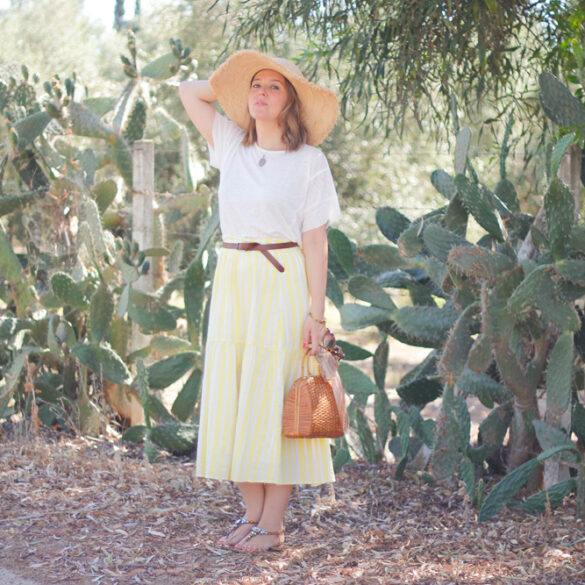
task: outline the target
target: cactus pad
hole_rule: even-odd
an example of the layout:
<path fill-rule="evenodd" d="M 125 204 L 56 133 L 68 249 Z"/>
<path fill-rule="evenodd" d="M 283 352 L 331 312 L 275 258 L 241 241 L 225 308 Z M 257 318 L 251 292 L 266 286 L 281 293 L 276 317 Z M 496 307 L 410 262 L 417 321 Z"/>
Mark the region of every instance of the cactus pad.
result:
<path fill-rule="evenodd" d="M 376 212 L 376 222 L 380 230 L 387 239 L 396 244 L 401 233 L 408 228 L 411 223 L 409 219 L 397 210 L 391 207 L 381 207 Z"/>
<path fill-rule="evenodd" d="M 150 310 L 146 307 L 130 303 L 128 307 L 128 314 L 131 319 L 139 325 L 144 332 L 149 333 L 155 333 L 163 331 L 170 331 L 176 329 L 176 320 L 172 313 L 164 307 L 160 307 Z"/>
<path fill-rule="evenodd" d="M 347 392 L 360 402 L 360 398 L 366 401 L 368 396 L 376 393 L 378 389 L 371 379 L 359 369 L 349 364 L 341 362 L 339 365 L 339 374 L 343 383 L 343 386 Z"/>
<path fill-rule="evenodd" d="M 395 310 L 396 306 L 390 297 L 381 286 L 368 277 L 361 275 L 355 275 L 350 280 L 348 284 L 348 291 L 355 297 L 363 301 L 369 302 L 372 305 L 387 310 L 391 312 Z"/>
<path fill-rule="evenodd" d="M 118 384 L 126 384 L 130 382 L 130 374 L 125 364 L 117 354 L 107 347 L 102 347 L 87 343 L 79 343 L 74 347 L 72 351 L 75 357 L 84 365 L 94 372 L 97 376 Z"/>
<path fill-rule="evenodd" d="M 569 241 L 570 246 L 575 250 L 584 254 L 585 254 L 585 226 L 581 225 L 573 225 L 570 236 Z"/>
<path fill-rule="evenodd" d="M 71 124 L 71 130 L 75 135 L 88 137 L 105 139 L 113 134 L 113 130 L 105 124 L 90 110 L 82 104 L 73 101 L 68 107 Z"/>
<path fill-rule="evenodd" d="M 351 242 L 344 233 L 339 230 L 332 228 L 327 231 L 328 242 L 330 251 L 333 254 L 343 270 L 349 277 L 353 274 L 355 270 L 354 266 L 353 249 Z"/>
<path fill-rule="evenodd" d="M 550 508 L 554 507 L 562 502 L 564 498 L 577 488 L 577 478 L 571 477 L 554 485 L 549 488 L 532 495 L 525 500 L 519 507 L 523 511 L 530 514 L 537 514 L 542 513 Z"/>
<path fill-rule="evenodd" d="M 463 175 L 457 175 L 455 178 L 455 183 L 464 205 L 469 212 L 482 227 L 493 237 L 499 241 L 503 241 L 503 236 L 497 216 L 492 208 L 485 195 L 478 185 L 472 182 Z"/>
<path fill-rule="evenodd" d="M 194 369 L 177 396 L 171 408 L 172 413 L 181 421 L 186 421 L 192 414 L 198 399 L 202 380 L 202 371 L 198 368 Z"/>
<path fill-rule="evenodd" d="M 421 235 L 421 223 L 417 221 L 412 223 L 407 229 L 402 232 L 398 240 L 398 248 L 401 254 L 407 257 L 413 257 L 421 253 L 422 253 L 424 247 Z"/>
<path fill-rule="evenodd" d="M 115 181 L 111 180 L 102 181 L 94 187 L 92 191 L 99 210 L 99 214 L 103 215 L 106 210 L 116 197 L 117 191 L 117 186 Z"/>
<path fill-rule="evenodd" d="M 540 101 L 546 115 L 558 125 L 566 127 L 574 126 L 585 127 L 585 106 L 553 75 L 547 72 L 542 72 L 539 77 L 540 93 Z"/>
<path fill-rule="evenodd" d="M 574 354 L 573 341 L 572 335 L 566 333 L 559 336 L 550 355 L 548 367 L 546 373 L 546 391 L 547 407 L 555 416 L 560 417 L 567 410 L 570 404 Z"/>
<path fill-rule="evenodd" d="M 461 237 L 465 237 L 467 229 L 469 214 L 462 201 L 461 196 L 455 195 L 448 205 L 444 224 L 447 229 Z"/>
<path fill-rule="evenodd" d="M 438 192 L 442 194 L 446 199 L 451 200 L 455 197 L 457 190 L 454 180 L 447 172 L 441 169 L 437 169 L 431 173 L 430 179 L 432 184 Z"/>
<path fill-rule="evenodd" d="M 492 457 L 498 450 L 502 448 L 504 440 L 513 416 L 513 409 L 511 403 L 507 402 L 493 409 L 490 413 L 481 423 L 479 427 L 478 439 L 480 446 L 478 450 L 482 455 L 482 460 Z"/>
<path fill-rule="evenodd" d="M 18 136 L 18 148 L 22 149 L 41 135 L 51 120 L 51 117 L 45 112 L 37 112 L 16 122 L 13 127 Z"/>
<path fill-rule="evenodd" d="M 450 249 L 455 246 L 459 246 L 472 245 L 462 237 L 436 224 L 432 224 L 427 226 L 423 233 L 423 240 L 425 245 L 431 254 L 441 261 L 446 263 Z"/>
<path fill-rule="evenodd" d="M 403 307 L 394 312 L 393 318 L 396 323 L 406 334 L 429 340 L 429 346 L 434 347 L 443 340 L 448 331 L 455 323 L 458 316 L 458 312 L 450 303 L 441 308 L 432 306 L 411 306 Z"/>
<path fill-rule="evenodd" d="M 574 223 L 575 202 L 572 194 L 568 187 L 558 178 L 554 178 L 551 182 L 545 196 L 544 205 L 548 229 L 548 234 L 552 252 L 555 259 L 560 259 L 564 257 L 565 253 L 565 248 L 568 243 L 571 236 L 571 230 Z"/>
<path fill-rule="evenodd" d="M 65 304 L 78 309 L 86 309 L 88 304 L 82 289 L 79 283 L 75 282 L 71 276 L 65 273 L 55 273 L 51 278 L 51 286 L 55 295 Z"/>
<path fill-rule="evenodd" d="M 514 185 L 509 180 L 504 178 L 498 182 L 495 189 L 495 193 L 502 202 L 507 206 L 509 210 L 515 213 L 520 212 L 520 203 Z"/>
<path fill-rule="evenodd" d="M 423 406 L 433 401 L 441 395 L 443 391 L 443 385 L 441 379 L 437 374 L 432 376 L 422 376 L 398 385 L 396 391 L 403 401 L 410 405 Z"/>
<path fill-rule="evenodd" d="M 479 309 L 479 302 L 469 306 L 461 313 L 449 334 L 446 341 L 437 366 L 438 371 L 445 385 L 452 386 L 456 383 L 457 379 L 460 375 L 466 362 L 468 354 L 473 342 L 470 334 L 473 320 Z"/>
<path fill-rule="evenodd" d="M 504 403 L 510 401 L 513 397 L 512 393 L 504 386 L 485 373 L 476 373 L 466 366 L 457 380 L 457 385 L 460 390 L 466 394 L 478 397 L 481 402 L 485 404 L 493 402 L 500 403 Z"/>
<path fill-rule="evenodd" d="M 113 317 L 114 309 L 114 298 L 106 283 L 102 282 L 97 290 L 92 297 L 90 305 L 89 324 L 91 340 L 98 345 L 104 339 L 108 332 L 109 327 Z"/>
<path fill-rule="evenodd" d="M 162 389 L 167 387 L 179 379 L 191 369 L 195 365 L 198 355 L 196 352 L 185 352 L 176 354 L 163 359 L 149 366 L 148 372 L 150 387 L 154 389 Z"/>
<path fill-rule="evenodd" d="M 560 274 L 566 279 L 575 284 L 585 286 L 585 260 L 577 260 L 565 259 L 556 266 Z"/>
<path fill-rule="evenodd" d="M 127 142 L 130 145 L 143 138 L 147 117 L 147 112 L 146 107 L 143 101 L 139 99 L 137 99 L 130 115 L 127 120 L 126 125 L 122 133 L 124 138 Z"/>
<path fill-rule="evenodd" d="M 397 269 L 403 267 L 405 263 L 401 256 L 398 248 L 394 246 L 382 244 L 372 244 L 358 249 L 357 252 L 359 256 L 374 266 L 385 271 Z"/>
<path fill-rule="evenodd" d="M 476 245 L 467 245 L 463 246 L 455 246 L 450 249 L 447 260 L 450 267 L 461 273 L 471 277 L 477 280 L 495 280 L 501 277 L 503 272 L 511 270 L 514 266 L 514 262 L 507 256 Z"/>
<path fill-rule="evenodd" d="M 414 281 L 413 277 L 409 273 L 402 270 L 392 270 L 379 274 L 374 281 L 383 287 L 394 288 L 408 288 Z"/>
<path fill-rule="evenodd" d="M 177 455 L 186 455 L 194 451 L 197 439 L 197 427 L 194 425 L 174 423 L 162 423 L 151 428 L 148 433 L 150 440 L 157 445 L 170 452 Z"/>
<path fill-rule="evenodd" d="M 158 80 L 164 80 L 173 76 L 177 70 L 173 70 L 173 67 L 178 68 L 179 64 L 179 59 L 175 56 L 173 52 L 170 52 L 149 63 L 142 69 L 141 73 L 143 76 Z"/>
<path fill-rule="evenodd" d="M 391 313 L 387 310 L 376 307 L 371 307 L 353 303 L 345 303 L 341 308 L 340 312 L 342 327 L 348 330 L 355 330 L 378 324 L 391 318 Z"/>

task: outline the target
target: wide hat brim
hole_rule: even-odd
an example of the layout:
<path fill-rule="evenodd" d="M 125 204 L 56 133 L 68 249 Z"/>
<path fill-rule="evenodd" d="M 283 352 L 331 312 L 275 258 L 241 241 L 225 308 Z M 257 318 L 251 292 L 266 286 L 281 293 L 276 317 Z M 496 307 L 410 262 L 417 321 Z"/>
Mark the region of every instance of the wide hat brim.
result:
<path fill-rule="evenodd" d="M 242 50 L 234 54 L 219 67 L 209 80 L 223 110 L 230 119 L 243 129 L 248 129 L 250 118 L 248 107 L 248 92 L 252 78 L 259 70 L 270 69 L 280 73 L 293 85 L 301 102 L 302 118 L 308 133 L 308 144 L 316 146 L 328 135 L 335 123 L 339 107 L 335 94 L 331 90 L 307 81 L 295 65 L 283 59 L 273 58 L 253 50 Z"/>

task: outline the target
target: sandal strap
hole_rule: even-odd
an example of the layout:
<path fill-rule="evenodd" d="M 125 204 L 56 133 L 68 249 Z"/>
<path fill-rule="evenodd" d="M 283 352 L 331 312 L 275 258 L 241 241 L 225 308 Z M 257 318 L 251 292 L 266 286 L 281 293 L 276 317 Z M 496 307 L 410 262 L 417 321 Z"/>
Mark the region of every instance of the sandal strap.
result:
<path fill-rule="evenodd" d="M 243 525 L 255 525 L 258 523 L 255 521 L 251 521 L 244 517 L 242 517 L 235 521 L 232 529 L 235 529 Z"/>
<path fill-rule="evenodd" d="M 248 534 L 248 539 L 255 536 L 262 535 L 280 535 L 281 531 L 268 531 L 264 529 L 257 526 L 254 526 L 250 531 L 249 536 Z"/>

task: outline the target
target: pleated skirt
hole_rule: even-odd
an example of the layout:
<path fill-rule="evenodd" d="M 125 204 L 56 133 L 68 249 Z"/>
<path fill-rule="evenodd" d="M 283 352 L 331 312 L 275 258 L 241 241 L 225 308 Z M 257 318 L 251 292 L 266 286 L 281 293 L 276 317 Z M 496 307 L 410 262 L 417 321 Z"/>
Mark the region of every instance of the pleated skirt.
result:
<path fill-rule="evenodd" d="M 220 249 L 213 287 L 205 356 L 196 467 L 197 476 L 224 480 L 285 484 L 319 484 L 334 481 L 329 439 L 290 439 L 282 436 L 281 422 L 284 397 L 294 380 L 303 374 L 302 330 L 309 303 L 303 251 L 297 247 L 270 251 L 286 270 L 282 274 L 258 251 Z M 261 243 L 279 241 L 263 239 Z"/>

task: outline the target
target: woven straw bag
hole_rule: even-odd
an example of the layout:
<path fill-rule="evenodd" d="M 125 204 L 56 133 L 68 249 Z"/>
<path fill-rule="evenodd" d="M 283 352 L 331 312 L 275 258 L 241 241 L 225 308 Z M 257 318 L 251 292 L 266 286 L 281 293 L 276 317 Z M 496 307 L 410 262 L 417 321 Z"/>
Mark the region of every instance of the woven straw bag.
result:
<path fill-rule="evenodd" d="M 321 375 L 299 377 L 292 385 L 284 403 L 282 421 L 282 431 L 284 436 L 291 438 L 336 438 L 344 435 L 344 430 L 331 383 L 325 380 Z"/>

